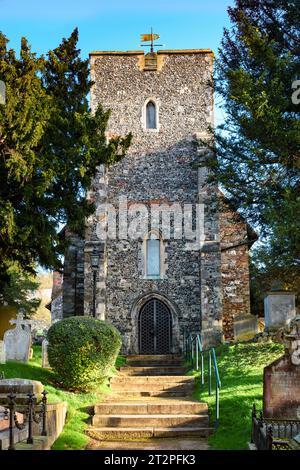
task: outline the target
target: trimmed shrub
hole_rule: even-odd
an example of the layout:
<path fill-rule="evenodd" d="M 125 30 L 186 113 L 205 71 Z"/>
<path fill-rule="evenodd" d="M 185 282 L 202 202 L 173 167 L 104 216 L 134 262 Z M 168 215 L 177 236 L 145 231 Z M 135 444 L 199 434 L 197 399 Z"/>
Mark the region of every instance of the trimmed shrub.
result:
<path fill-rule="evenodd" d="M 103 382 L 108 375 L 111 368 L 115 363 L 121 344 L 121 338 L 119 333 L 115 327 L 104 321 L 95 319 L 87 316 L 76 316 L 67 318 L 53 324 L 48 331 L 47 337 L 49 342 L 48 349 L 48 357 L 50 366 L 53 368 L 64 387 L 68 389 L 84 391 L 91 390 Z"/>

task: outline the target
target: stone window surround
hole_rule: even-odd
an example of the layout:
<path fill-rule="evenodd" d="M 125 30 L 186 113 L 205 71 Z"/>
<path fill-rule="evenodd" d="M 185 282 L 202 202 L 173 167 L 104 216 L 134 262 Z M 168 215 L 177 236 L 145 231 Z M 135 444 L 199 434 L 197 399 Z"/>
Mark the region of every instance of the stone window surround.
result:
<path fill-rule="evenodd" d="M 158 133 L 160 129 L 159 116 L 160 101 L 156 98 L 152 97 L 148 97 L 145 101 L 142 108 L 141 121 L 143 131 L 149 133 Z M 156 128 L 147 128 L 147 105 L 150 101 L 151 102 L 155 105 L 156 117 Z"/>
<path fill-rule="evenodd" d="M 143 239 L 141 246 L 142 272 L 142 278 L 150 280 L 161 280 L 166 278 L 166 272 L 167 266 L 166 261 L 167 255 L 165 251 L 165 243 L 159 230 L 153 229 L 147 232 Z M 160 276 L 147 275 L 147 242 L 151 235 L 155 235 L 160 242 Z"/>
<path fill-rule="evenodd" d="M 157 119 L 156 107 L 155 103 L 152 102 L 154 101 L 148 101 L 147 105 L 146 106 L 146 125 L 147 129 L 155 129 L 157 128 L 156 117 Z"/>

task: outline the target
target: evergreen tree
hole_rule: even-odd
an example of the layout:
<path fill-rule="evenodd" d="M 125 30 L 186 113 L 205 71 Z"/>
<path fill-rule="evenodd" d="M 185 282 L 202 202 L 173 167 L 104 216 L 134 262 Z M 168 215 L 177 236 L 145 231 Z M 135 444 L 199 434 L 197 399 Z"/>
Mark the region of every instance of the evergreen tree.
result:
<path fill-rule="evenodd" d="M 259 230 L 267 245 L 269 260 L 279 270 L 284 267 L 299 273 L 300 264 L 300 106 L 292 102 L 292 85 L 295 80 L 300 78 L 300 17 L 299 2 L 295 0 L 236 0 L 234 7 L 228 9 L 232 25 L 230 30 L 225 30 L 216 67 L 215 89 L 223 101 L 226 114 L 225 123 L 215 131 L 215 142 L 212 147 L 218 157 L 208 157 L 208 164 L 213 170 L 231 203 Z"/>
<path fill-rule="evenodd" d="M 17 265 L 11 264 L 11 265 L 8 271 L 9 279 L 9 283 L 3 286 L 0 296 L 0 304 L 8 305 L 14 307 L 18 310 L 22 309 L 26 316 L 30 317 L 34 313 L 40 305 L 41 301 L 39 298 L 35 297 L 37 289 L 39 288 L 39 283 L 35 277 L 26 273 L 20 272 Z"/>
<path fill-rule="evenodd" d="M 82 234 L 85 219 L 94 209 L 93 205 L 86 202 L 86 192 L 90 186 L 99 164 L 111 164 L 120 159 L 130 143 L 130 136 L 116 138 L 107 143 L 105 132 L 110 111 L 104 111 L 100 105 L 93 116 L 89 110 L 87 96 L 92 84 L 89 78 L 88 61 L 80 59 L 80 52 L 77 48 L 78 34 L 77 28 L 68 39 L 63 39 L 62 43 L 45 57 L 37 57 L 31 51 L 26 40 L 22 38 L 20 58 L 12 50 L 8 50 L 6 37 L 0 33 L 0 79 L 6 83 L 6 105 L 0 105 L 0 294 L 10 280 L 10 267 L 16 263 L 20 272 L 33 273 L 37 263 L 47 268 L 61 268 L 60 260 L 65 250 L 64 241 L 58 234 L 62 224 L 67 224 L 75 233 Z"/>
<path fill-rule="evenodd" d="M 0 33 L 0 79 L 4 81 L 6 88 L 6 105 L 0 105 L 0 285 L 8 281 L 11 267 L 15 263 L 31 271 L 34 258 L 31 249 L 36 244 L 32 234 L 34 225 L 42 237 L 42 229 L 39 225 L 40 221 L 35 219 L 34 198 L 43 191 L 43 170 L 37 150 L 49 119 L 50 101 L 38 75 L 41 73 L 42 61 L 32 54 L 24 37 L 21 43 L 20 59 L 16 57 L 15 52 L 7 49 L 7 38 Z M 39 174 L 39 184 L 36 180 L 36 174 Z"/>

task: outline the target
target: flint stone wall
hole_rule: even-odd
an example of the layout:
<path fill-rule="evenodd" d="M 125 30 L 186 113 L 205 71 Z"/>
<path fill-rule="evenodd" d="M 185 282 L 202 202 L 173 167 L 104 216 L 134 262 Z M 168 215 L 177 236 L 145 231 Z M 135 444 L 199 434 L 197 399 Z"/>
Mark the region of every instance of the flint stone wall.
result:
<path fill-rule="evenodd" d="M 132 144 L 126 157 L 119 163 L 110 168 L 102 179 L 102 183 L 98 180 L 98 195 L 102 193 L 102 199 L 118 208 L 120 196 L 127 197 L 128 205 L 135 203 L 150 204 L 195 204 L 199 201 L 198 172 L 191 164 L 197 159 L 196 133 L 207 131 L 213 116 L 213 101 L 212 92 L 207 83 L 212 71 L 212 57 L 208 54 L 163 54 L 163 65 L 160 71 L 146 72 L 140 68 L 140 56 L 122 56 L 96 55 L 91 58 L 92 76 L 95 83 L 91 97 L 93 109 L 99 102 L 111 110 L 108 135 L 125 135 L 131 131 L 133 137 Z M 146 279 L 143 272 L 142 238 L 138 240 L 108 240 L 106 244 L 107 267 L 102 284 L 99 304 L 104 304 L 106 318 L 121 331 L 127 352 L 137 353 L 137 313 L 133 307 L 140 297 L 158 294 L 170 303 L 173 322 L 174 353 L 180 351 L 183 329 L 199 330 L 201 321 L 201 288 L 199 280 L 201 261 L 199 250 L 186 251 L 184 240 L 164 239 L 164 252 L 165 274 L 162 280 Z M 153 99 L 158 109 L 158 130 L 145 130 L 143 126 L 143 107 L 148 99 Z M 209 241 L 216 239 L 217 226 L 213 219 L 206 229 Z M 89 231 L 94 233 L 94 227 Z"/>
<path fill-rule="evenodd" d="M 238 326 L 234 324 L 240 318 L 249 316 L 249 322 L 253 321 L 255 323 L 255 317 L 251 317 L 250 302 L 250 291 L 249 260 L 249 249 L 251 245 L 257 238 L 254 232 L 248 234 L 249 229 L 246 223 L 239 214 L 232 210 L 221 193 L 219 193 L 220 209 L 220 223 L 221 257 L 222 288 L 223 312 L 223 328 L 225 339 L 233 340 L 238 338 L 237 332 Z M 257 327 L 252 328 L 253 336 L 256 332 Z"/>
<path fill-rule="evenodd" d="M 97 212 L 88 219 L 84 242 L 69 234 L 73 241 L 67 253 L 64 277 L 63 301 L 64 316 L 79 314 L 91 315 L 93 308 L 93 275 L 90 262 L 90 253 L 95 248 L 100 256 L 100 265 L 96 279 L 96 316 L 107 320 L 114 324 L 122 334 L 124 354 L 138 353 L 138 339 L 137 322 L 139 309 L 143 301 L 154 296 L 166 302 L 171 312 L 173 320 L 173 352 L 179 352 L 182 345 L 183 328 L 198 332 L 201 327 L 210 342 L 220 341 L 222 336 L 222 299 L 220 233 L 216 186 L 208 181 L 208 171 L 204 168 L 197 169 L 191 165 L 199 158 L 198 137 L 207 135 L 209 126 L 213 124 L 213 92 L 207 81 L 212 77 L 213 56 L 210 52 L 162 52 L 158 54 L 159 67 L 157 71 L 143 71 L 143 52 L 123 53 L 96 53 L 91 55 L 91 78 L 95 82 L 91 95 L 92 111 L 100 103 L 111 112 L 107 136 L 133 134 L 133 140 L 126 157 L 108 169 L 100 166 L 88 198 L 94 202 L 97 209 L 103 204 L 110 203 L 118 210 L 120 196 L 127 197 L 128 206 L 141 202 L 149 208 L 151 204 L 164 205 L 166 211 L 173 203 L 203 204 L 205 219 L 204 231 L 205 239 L 202 247 L 197 246 L 187 251 L 183 240 L 163 239 L 164 272 L 161 279 L 147 279 L 144 274 L 143 240 L 121 239 L 100 242 L 96 230 L 98 221 Z M 158 112 L 158 130 L 148 130 L 144 128 L 145 103 L 150 99 L 155 102 Z"/>

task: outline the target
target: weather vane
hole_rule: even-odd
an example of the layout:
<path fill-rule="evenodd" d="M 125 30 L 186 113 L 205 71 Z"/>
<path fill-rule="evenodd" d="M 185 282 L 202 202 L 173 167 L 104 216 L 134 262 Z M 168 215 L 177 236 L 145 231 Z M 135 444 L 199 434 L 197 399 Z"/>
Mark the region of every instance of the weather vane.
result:
<path fill-rule="evenodd" d="M 150 47 L 150 52 L 153 53 L 154 51 L 154 46 L 157 47 L 161 47 L 164 45 L 160 44 L 154 44 L 154 41 L 160 38 L 161 37 L 157 34 L 155 34 L 154 35 L 153 30 L 151 26 L 151 33 L 149 34 L 140 34 L 141 42 L 150 42 L 150 44 L 141 44 L 141 47 Z"/>

